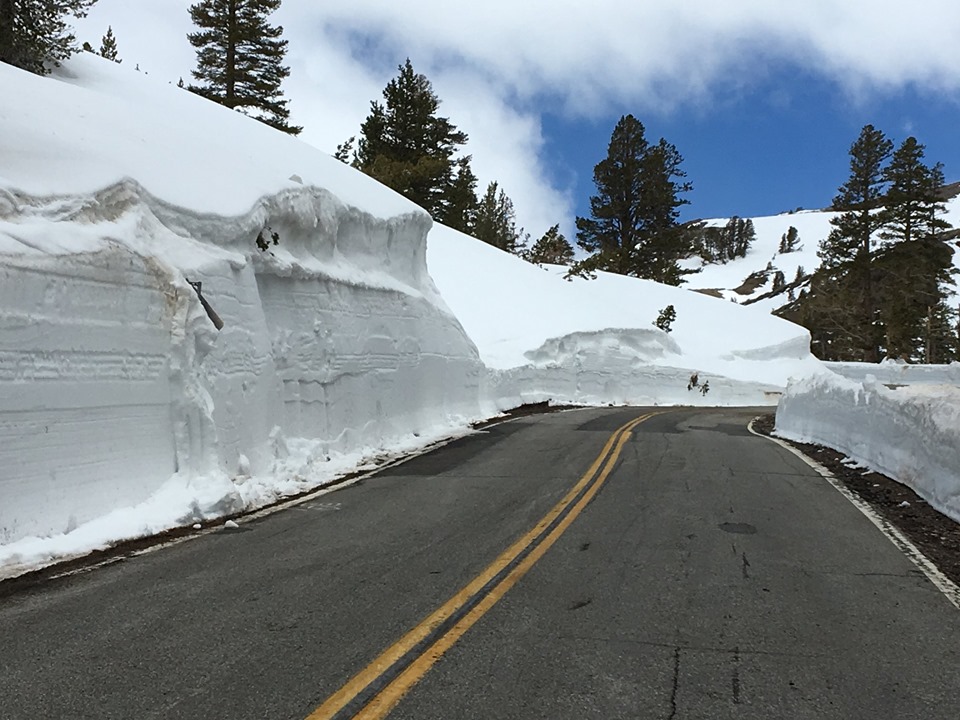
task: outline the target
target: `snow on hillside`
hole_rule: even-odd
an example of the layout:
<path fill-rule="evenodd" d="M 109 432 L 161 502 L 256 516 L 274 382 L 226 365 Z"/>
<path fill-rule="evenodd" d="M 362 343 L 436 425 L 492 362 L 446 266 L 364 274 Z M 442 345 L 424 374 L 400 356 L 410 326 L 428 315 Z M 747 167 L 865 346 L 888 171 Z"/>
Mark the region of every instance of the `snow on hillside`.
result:
<path fill-rule="evenodd" d="M 833 213 L 817 211 L 801 211 L 794 213 L 752 219 L 757 236 L 744 258 L 738 258 L 724 264 L 704 263 L 698 258 L 692 258 L 683 264 L 689 269 L 701 269 L 698 273 L 688 277 L 686 288 L 717 291 L 722 298 L 740 303 L 748 302 L 771 290 L 773 274 L 778 270 L 782 272 L 786 281 L 791 282 L 801 267 L 807 275 L 820 265 L 817 253 L 819 242 L 831 231 L 829 221 Z M 795 252 L 778 253 L 782 237 L 791 226 L 797 228 L 800 246 Z M 768 312 L 786 303 L 784 296 L 755 303 Z M 760 284 L 743 285 L 753 274 L 767 270 L 769 264 L 771 268 L 769 276 Z M 726 219 L 707 220 L 707 226 L 722 227 L 727 223 Z"/>
<path fill-rule="evenodd" d="M 821 265 L 817 253 L 820 243 L 831 231 L 830 219 L 837 214 L 829 211 L 799 211 L 780 215 L 752 218 L 757 237 L 744 257 L 724 263 L 705 263 L 699 258 L 690 258 L 682 264 L 688 269 L 698 269 L 698 273 L 688 276 L 686 288 L 709 292 L 725 299 L 763 309 L 768 313 L 786 304 L 789 297 L 785 294 L 763 298 L 773 290 L 773 274 L 778 270 L 782 272 L 787 283 L 792 283 L 800 268 L 806 275 L 811 273 Z M 791 226 L 797 228 L 800 246 L 797 251 L 786 253 L 778 252 L 782 237 Z M 955 227 L 960 228 L 960 196 L 947 201 L 945 219 Z M 729 219 L 713 219 L 705 221 L 709 227 L 723 227 Z M 955 264 L 960 271 L 960 246 L 953 240 Z M 766 271 L 770 272 L 759 282 L 749 282 L 751 277 Z"/>
<path fill-rule="evenodd" d="M 475 343 L 486 366 L 502 371 L 492 380 L 500 397 L 531 401 L 550 399 L 562 402 L 626 402 L 642 404 L 770 404 L 791 376 L 802 376 L 820 368 L 809 352 L 809 335 L 804 329 L 757 309 L 744 308 L 690 291 L 603 272 L 594 280 L 563 280 L 563 268 L 542 269 L 441 225 L 431 231 L 427 257 L 429 268 L 444 298 Z M 661 309 L 673 304 L 677 315 L 669 334 L 653 325 Z M 693 373 L 711 384 L 706 395 L 686 389 Z"/>
<path fill-rule="evenodd" d="M 603 274 L 593 281 L 564 281 L 557 269 L 535 267 L 440 225 L 392 191 L 292 137 L 129 69 L 84 53 L 43 79 L 0 64 L 0 119 L 0 567 L 0 577 L 114 541 L 251 508 L 315 486 L 361 465 L 469 430 L 469 423 L 525 401 L 666 404 L 772 404 L 788 382 L 822 368 L 809 353 L 807 332 L 759 310 L 644 281 Z M 658 312 L 671 303 L 678 314 L 671 333 L 653 327 Z M 190 282 L 200 282 L 209 315 Z"/>
<path fill-rule="evenodd" d="M 83 53 L 52 78 L 39 78 L 0 63 L 0 88 L 7 101 L 0 110 L 0 462 L 0 565 L 25 566 L 46 558 L 251 507 L 311 487 L 384 452 L 402 452 L 457 431 L 491 411 L 481 405 L 482 366 L 475 347 L 439 296 L 424 266 L 429 216 L 391 191 L 303 143 L 191 94 Z M 187 280 L 202 282 L 202 292 L 225 325 L 218 333 Z"/>

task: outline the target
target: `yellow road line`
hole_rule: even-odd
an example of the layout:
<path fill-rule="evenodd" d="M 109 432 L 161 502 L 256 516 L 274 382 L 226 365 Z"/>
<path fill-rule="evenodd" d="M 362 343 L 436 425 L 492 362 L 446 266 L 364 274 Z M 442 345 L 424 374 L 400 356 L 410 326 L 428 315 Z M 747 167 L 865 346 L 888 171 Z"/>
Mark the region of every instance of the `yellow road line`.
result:
<path fill-rule="evenodd" d="M 613 433 L 594 462 L 573 488 L 527 533 L 502 554 L 479 575 L 419 624 L 391 646 L 308 716 L 307 720 L 331 720 L 357 696 L 445 622 L 464 607 L 466 603 L 501 573 L 533 544 L 567 509 L 593 480 L 602 466 L 602 470 L 594 483 L 550 533 L 470 610 L 384 688 L 354 717 L 366 720 L 385 717 L 409 690 L 455 642 L 517 582 L 557 540 L 604 484 L 633 428 L 654 414 L 650 413 L 628 422 Z"/>

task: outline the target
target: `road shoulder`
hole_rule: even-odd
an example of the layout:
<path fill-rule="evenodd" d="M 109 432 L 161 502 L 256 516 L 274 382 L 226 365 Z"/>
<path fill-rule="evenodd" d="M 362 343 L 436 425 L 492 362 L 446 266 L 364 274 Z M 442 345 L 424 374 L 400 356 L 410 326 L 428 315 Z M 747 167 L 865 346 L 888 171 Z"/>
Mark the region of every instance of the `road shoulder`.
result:
<path fill-rule="evenodd" d="M 947 579 L 946 587 L 940 587 L 960 609 L 960 524 L 936 510 L 907 486 L 889 477 L 858 466 L 843 454 L 825 446 L 788 441 L 772 435 L 774 428 L 774 414 L 757 417 L 750 426 L 754 432 L 795 449 L 828 472 L 838 489 L 844 488 L 857 500 L 864 504 L 883 524 L 887 524 L 906 539 L 927 562 Z M 885 528 L 881 528 L 895 544 L 902 545 Z M 910 556 L 909 548 L 902 548 Z"/>

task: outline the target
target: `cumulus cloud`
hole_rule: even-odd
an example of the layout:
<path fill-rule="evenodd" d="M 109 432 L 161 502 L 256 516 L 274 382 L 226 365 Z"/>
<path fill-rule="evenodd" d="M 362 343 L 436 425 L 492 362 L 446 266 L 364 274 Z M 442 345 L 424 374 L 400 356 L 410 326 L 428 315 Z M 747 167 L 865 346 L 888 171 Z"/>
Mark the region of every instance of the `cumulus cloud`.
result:
<path fill-rule="evenodd" d="M 482 182 L 497 179 L 515 200 L 521 224 L 536 236 L 558 220 L 570 232 L 572 204 L 568 188 L 556 186 L 545 171 L 540 121 L 542 109 L 576 118 L 595 118 L 622 113 L 669 113 L 684 107 L 709 108 L 714 101 L 765 76 L 767 66 L 788 63 L 828 76 L 852 96 L 913 86 L 937 92 L 958 93 L 960 83 L 960 8 L 954 0 L 927 0 L 921 9 L 898 0 L 809 0 L 797 3 L 744 0 L 629 1 L 515 0 L 418 0 L 404 4 L 379 0 L 286 0 L 274 19 L 285 27 L 292 73 L 285 87 L 296 123 L 304 125 L 304 139 L 328 151 L 357 131 L 370 106 L 406 56 L 430 78 L 444 103 L 441 110 L 470 135 L 469 149 Z M 101 0 L 80 27 L 80 38 L 93 41 L 112 23 L 126 61 L 171 79 L 188 78 L 195 56 L 184 35 L 190 28 L 187 0 Z"/>

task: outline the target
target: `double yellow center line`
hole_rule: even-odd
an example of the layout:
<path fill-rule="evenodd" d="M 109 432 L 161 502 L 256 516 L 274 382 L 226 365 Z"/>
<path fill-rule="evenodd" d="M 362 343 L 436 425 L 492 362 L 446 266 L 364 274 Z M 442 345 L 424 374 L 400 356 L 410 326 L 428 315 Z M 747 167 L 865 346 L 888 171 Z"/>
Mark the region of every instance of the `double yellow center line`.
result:
<path fill-rule="evenodd" d="M 656 413 L 649 413 L 628 422 L 613 433 L 590 468 L 561 500 L 527 533 L 502 554 L 479 575 L 419 624 L 396 642 L 310 714 L 306 720 L 384 719 L 404 696 L 463 634 L 483 616 L 551 547 L 598 492 L 616 464 L 622 449 L 634 428 Z"/>

